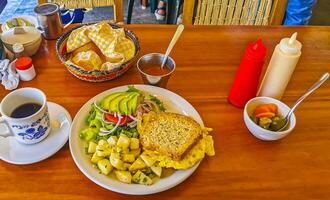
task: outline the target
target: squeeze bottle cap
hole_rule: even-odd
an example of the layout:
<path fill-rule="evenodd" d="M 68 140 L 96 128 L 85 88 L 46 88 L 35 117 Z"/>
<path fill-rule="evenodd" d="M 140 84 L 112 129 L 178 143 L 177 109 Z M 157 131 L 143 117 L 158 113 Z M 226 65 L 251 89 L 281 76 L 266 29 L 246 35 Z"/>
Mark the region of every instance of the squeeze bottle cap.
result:
<path fill-rule="evenodd" d="M 261 38 L 260 38 L 254 43 L 249 44 L 247 51 L 248 51 L 249 56 L 259 60 L 263 61 L 265 57 L 267 52 L 267 48 L 264 45 Z"/>
<path fill-rule="evenodd" d="M 26 70 L 33 66 L 32 59 L 29 57 L 21 57 L 17 59 L 15 63 L 16 65 L 16 69 L 19 70 Z"/>
<path fill-rule="evenodd" d="M 296 31 L 290 38 L 283 38 L 280 43 L 279 46 L 280 50 L 285 53 L 294 55 L 295 54 L 299 54 L 301 51 L 302 45 L 297 39 L 296 41 L 297 33 Z"/>

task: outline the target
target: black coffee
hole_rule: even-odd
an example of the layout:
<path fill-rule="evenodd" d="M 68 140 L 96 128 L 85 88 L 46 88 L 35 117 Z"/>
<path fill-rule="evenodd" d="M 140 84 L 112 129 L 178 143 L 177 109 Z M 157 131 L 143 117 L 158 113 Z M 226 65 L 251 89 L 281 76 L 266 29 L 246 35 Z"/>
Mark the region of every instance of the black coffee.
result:
<path fill-rule="evenodd" d="M 22 105 L 21 105 L 14 110 L 11 114 L 11 117 L 14 118 L 22 118 L 30 116 L 34 114 L 39 111 L 42 106 L 40 104 L 34 103 L 27 103 Z"/>

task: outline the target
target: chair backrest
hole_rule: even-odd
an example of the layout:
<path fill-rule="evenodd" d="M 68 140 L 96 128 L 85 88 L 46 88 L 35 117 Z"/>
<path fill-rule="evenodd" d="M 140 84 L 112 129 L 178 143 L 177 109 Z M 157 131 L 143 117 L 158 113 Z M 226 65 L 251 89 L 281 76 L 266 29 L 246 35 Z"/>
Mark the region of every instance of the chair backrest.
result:
<path fill-rule="evenodd" d="M 287 3 L 287 0 L 184 0 L 183 19 L 183 23 L 186 25 L 192 24 L 197 25 L 281 25 L 283 20 Z"/>
<path fill-rule="evenodd" d="M 59 4 L 59 5 L 63 5 L 66 9 L 83 8 L 103 7 L 106 6 L 113 6 L 114 8 L 114 21 L 117 22 L 122 22 L 124 21 L 124 17 L 123 12 L 124 12 L 123 7 L 123 0 L 50 0 L 50 2 Z M 48 0 L 38 0 L 39 5 L 40 4 L 49 2 Z"/>

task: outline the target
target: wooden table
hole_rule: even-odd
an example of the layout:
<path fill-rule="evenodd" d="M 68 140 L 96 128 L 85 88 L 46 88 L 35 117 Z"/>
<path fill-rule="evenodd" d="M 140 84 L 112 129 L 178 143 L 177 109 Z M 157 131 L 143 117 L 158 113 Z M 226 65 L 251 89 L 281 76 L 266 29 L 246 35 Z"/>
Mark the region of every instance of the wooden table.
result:
<path fill-rule="evenodd" d="M 242 55 L 247 44 L 261 36 L 269 50 L 268 59 L 279 40 L 297 31 L 299 40 L 303 43 L 302 56 L 282 101 L 290 105 L 315 81 L 325 72 L 330 70 L 330 27 L 196 27 L 187 27 L 172 54 L 177 64 L 177 69 L 168 83 L 168 89 L 184 97 L 198 110 L 207 126 L 214 128 L 213 136 L 215 140 L 216 157 L 207 157 L 192 176 L 176 187 L 158 194 L 140 197 L 134 195 L 135 199 L 271 199 L 330 199 L 330 90 L 328 82 L 318 90 L 296 110 L 297 125 L 293 133 L 282 140 L 274 142 L 265 142 L 257 139 L 249 133 L 243 122 L 242 111 L 228 104 L 226 98 Z M 67 144 L 56 154 L 43 162 L 24 166 L 17 166 L 0 161 L 0 199 L 129 199 L 133 197 L 109 191 L 95 184 L 82 174 L 73 161 Z M 37 78 L 30 82 L 21 82 L 20 87 L 37 87 L 44 91 L 50 101 L 56 102 L 66 107 L 73 117 L 81 106 L 92 97 L 105 90 L 118 86 L 129 84 L 143 83 L 135 66 L 121 77 L 112 81 L 101 83 L 90 83 L 78 80 L 68 72 L 58 59 L 55 50 L 55 41 L 44 41 L 39 52 L 33 57 L 38 74 Z M 140 55 L 152 52 L 164 52 L 175 29 L 173 26 L 131 25 L 127 27 L 134 31 L 140 39 L 142 49 Z M 9 92 L 0 87 L 0 99 Z"/>

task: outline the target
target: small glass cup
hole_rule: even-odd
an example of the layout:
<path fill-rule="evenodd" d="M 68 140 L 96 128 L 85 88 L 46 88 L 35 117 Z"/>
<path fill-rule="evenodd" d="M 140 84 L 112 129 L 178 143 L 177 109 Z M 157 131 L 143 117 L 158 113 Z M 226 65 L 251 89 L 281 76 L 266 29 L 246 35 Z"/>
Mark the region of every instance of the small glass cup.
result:
<path fill-rule="evenodd" d="M 157 53 L 151 53 L 143 56 L 139 59 L 137 63 L 137 67 L 140 73 L 144 83 L 147 84 L 151 85 L 165 88 L 170 77 L 173 72 L 174 72 L 176 65 L 174 61 L 171 57 L 168 57 L 166 62 L 164 68 L 166 67 L 169 71 L 166 73 L 159 75 L 153 75 L 146 72 L 146 69 L 155 68 L 160 68 L 164 55 L 165 54 Z"/>

